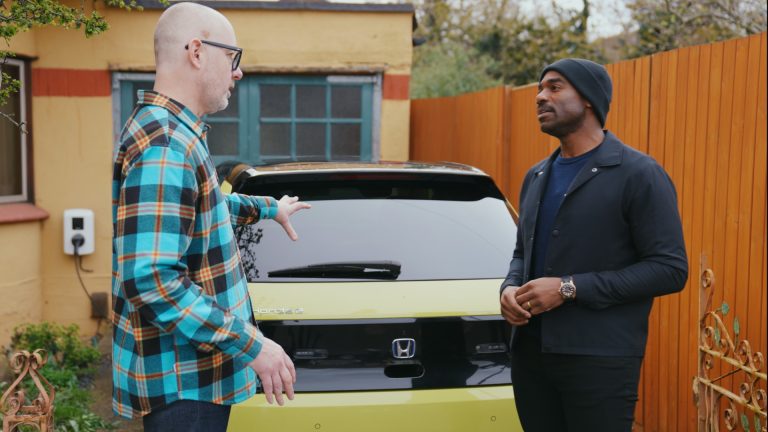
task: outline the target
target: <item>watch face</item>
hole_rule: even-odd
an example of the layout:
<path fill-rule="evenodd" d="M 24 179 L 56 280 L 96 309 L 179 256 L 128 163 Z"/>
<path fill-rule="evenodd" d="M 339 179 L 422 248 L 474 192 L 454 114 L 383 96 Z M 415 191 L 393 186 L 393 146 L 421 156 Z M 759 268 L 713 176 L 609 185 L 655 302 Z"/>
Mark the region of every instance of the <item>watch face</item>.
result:
<path fill-rule="evenodd" d="M 565 283 L 562 283 L 560 288 L 560 292 L 563 297 L 567 299 L 571 299 L 575 297 L 575 293 L 576 289 L 574 285 L 572 283 L 568 282 L 563 282 Z"/>

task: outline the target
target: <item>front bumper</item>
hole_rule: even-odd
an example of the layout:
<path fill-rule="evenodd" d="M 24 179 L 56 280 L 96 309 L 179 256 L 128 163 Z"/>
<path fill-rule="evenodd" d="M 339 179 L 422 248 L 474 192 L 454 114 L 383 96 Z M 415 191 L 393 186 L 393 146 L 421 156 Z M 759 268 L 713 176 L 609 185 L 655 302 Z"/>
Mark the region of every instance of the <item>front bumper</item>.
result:
<path fill-rule="evenodd" d="M 228 427 L 229 432 L 263 431 L 366 432 L 462 432 L 471 431 L 476 432 L 493 431 L 522 432 L 515 406 L 512 386 L 489 386 L 454 389 L 428 390 L 407 390 L 363 392 L 313 393 L 297 394 L 293 401 L 287 401 L 285 406 L 268 405 L 262 393 L 243 403 L 233 406 Z"/>

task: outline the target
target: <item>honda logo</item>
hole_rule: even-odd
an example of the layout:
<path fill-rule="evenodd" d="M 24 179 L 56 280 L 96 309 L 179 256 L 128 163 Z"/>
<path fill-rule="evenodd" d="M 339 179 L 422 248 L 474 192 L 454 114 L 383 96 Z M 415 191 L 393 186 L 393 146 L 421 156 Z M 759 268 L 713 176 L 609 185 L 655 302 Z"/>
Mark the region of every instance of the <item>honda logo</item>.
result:
<path fill-rule="evenodd" d="M 415 357 L 416 347 L 416 343 L 414 339 L 408 338 L 401 338 L 393 340 L 392 345 L 392 356 L 396 359 L 407 359 Z"/>

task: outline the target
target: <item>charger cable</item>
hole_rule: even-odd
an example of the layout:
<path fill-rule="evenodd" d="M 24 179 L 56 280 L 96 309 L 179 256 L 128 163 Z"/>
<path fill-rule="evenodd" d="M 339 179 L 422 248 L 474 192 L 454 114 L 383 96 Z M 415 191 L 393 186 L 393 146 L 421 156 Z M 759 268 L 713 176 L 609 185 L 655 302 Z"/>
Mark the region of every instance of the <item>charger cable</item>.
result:
<path fill-rule="evenodd" d="M 94 302 L 93 298 L 87 289 L 81 276 L 80 271 L 88 273 L 92 273 L 93 269 L 87 269 L 82 266 L 82 257 L 79 253 L 79 248 L 84 244 L 85 240 L 83 236 L 78 233 L 73 236 L 71 240 L 74 249 L 75 263 L 75 268 L 79 282 L 84 292 L 90 301 L 93 310 Z M 94 336 L 91 339 L 92 346 L 96 347 L 103 336 L 101 332 L 101 326 L 104 319 L 99 318 Z"/>
<path fill-rule="evenodd" d="M 74 248 L 75 263 L 75 267 L 78 279 L 82 288 L 89 300 L 93 301 L 92 297 L 88 291 L 82 279 L 80 272 L 81 271 L 92 274 L 93 270 L 83 268 L 82 263 L 82 257 L 79 253 L 79 248 L 84 244 L 85 240 L 82 235 L 78 233 L 73 236 L 71 240 Z"/>

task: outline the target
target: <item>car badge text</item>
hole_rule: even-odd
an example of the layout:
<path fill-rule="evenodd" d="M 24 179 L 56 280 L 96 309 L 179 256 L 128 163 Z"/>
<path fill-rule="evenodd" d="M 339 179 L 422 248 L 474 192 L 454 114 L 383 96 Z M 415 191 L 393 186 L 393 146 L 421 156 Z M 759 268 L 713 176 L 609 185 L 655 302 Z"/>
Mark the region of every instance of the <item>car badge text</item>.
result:
<path fill-rule="evenodd" d="M 254 314 L 304 314 L 304 308 L 297 308 L 275 307 L 254 307 Z"/>
<path fill-rule="evenodd" d="M 415 357 L 416 347 L 416 340 L 409 338 L 400 338 L 392 340 L 392 356 L 396 359 L 409 359 Z"/>

